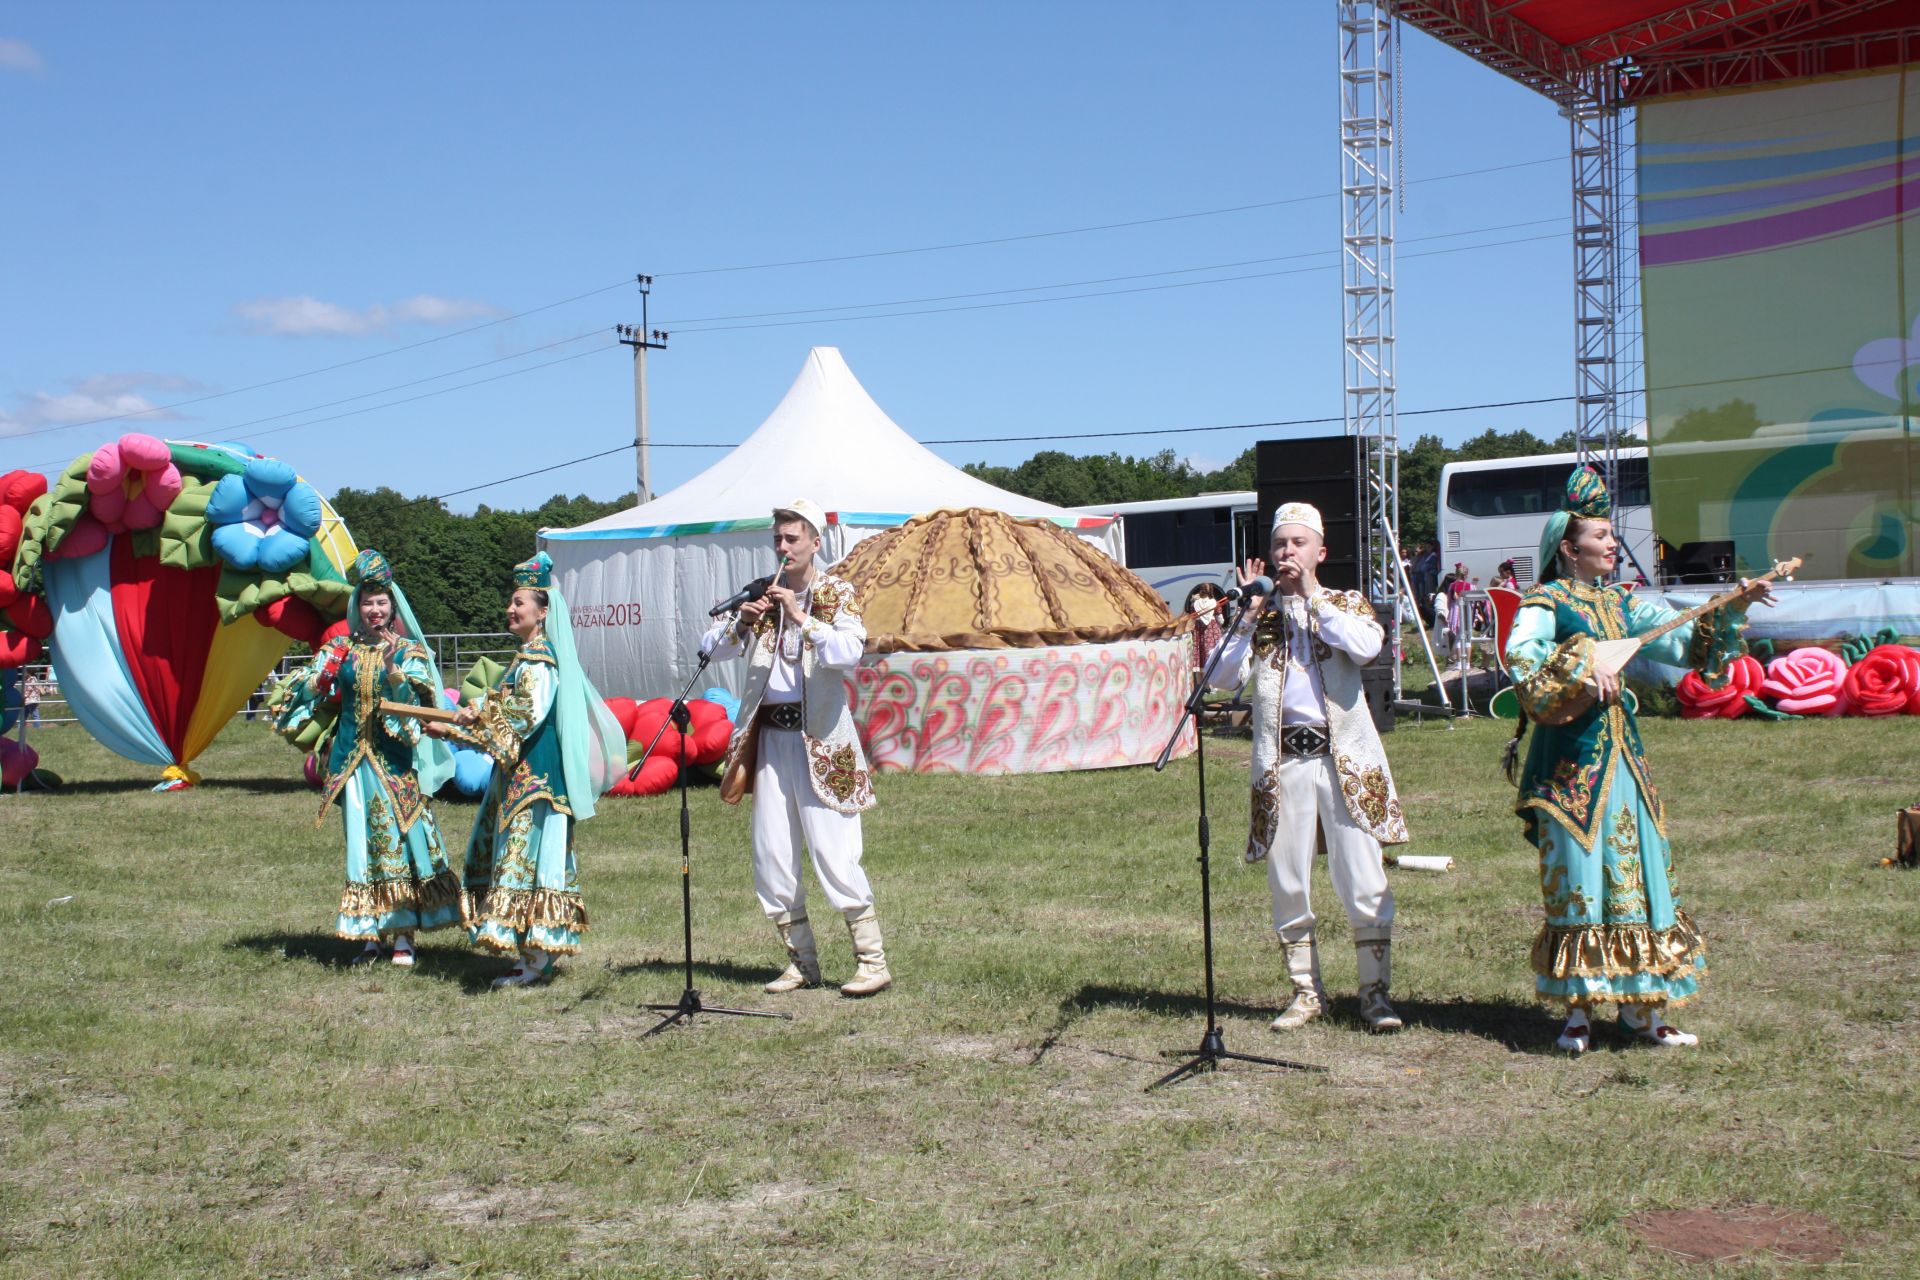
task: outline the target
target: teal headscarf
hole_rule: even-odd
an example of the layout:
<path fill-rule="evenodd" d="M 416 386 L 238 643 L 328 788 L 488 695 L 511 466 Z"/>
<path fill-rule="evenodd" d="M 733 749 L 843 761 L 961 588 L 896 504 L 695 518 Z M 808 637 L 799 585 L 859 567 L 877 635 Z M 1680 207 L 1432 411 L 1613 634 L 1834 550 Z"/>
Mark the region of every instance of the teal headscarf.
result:
<path fill-rule="evenodd" d="M 1573 471 L 1568 478 L 1562 508 L 1549 516 L 1543 532 L 1536 564 L 1536 581 L 1543 584 L 1561 575 L 1559 545 L 1566 536 L 1572 518 L 1611 519 L 1612 501 L 1600 475 L 1591 468 L 1583 466 Z"/>
<path fill-rule="evenodd" d="M 363 588 L 376 588 L 389 594 L 394 604 L 394 612 L 407 637 L 426 651 L 431 683 L 436 699 L 444 684 L 432 652 L 403 592 L 394 580 L 390 564 L 379 551 L 362 550 L 348 570 L 347 577 L 353 588 L 348 605 L 348 626 L 357 633 L 360 627 L 360 603 Z M 422 794 L 434 796 L 454 774 L 452 750 L 446 742 L 422 732 L 413 750 L 413 763 Z"/>
<path fill-rule="evenodd" d="M 543 628 L 554 655 L 559 685 L 553 709 L 555 731 L 559 734 L 565 790 L 576 822 L 594 817 L 596 799 L 614 785 L 626 767 L 626 734 L 579 663 L 566 601 L 552 581 L 552 562 L 545 552 L 538 552 L 533 558 L 514 567 L 515 586 L 538 589 L 548 593 L 548 611 Z"/>

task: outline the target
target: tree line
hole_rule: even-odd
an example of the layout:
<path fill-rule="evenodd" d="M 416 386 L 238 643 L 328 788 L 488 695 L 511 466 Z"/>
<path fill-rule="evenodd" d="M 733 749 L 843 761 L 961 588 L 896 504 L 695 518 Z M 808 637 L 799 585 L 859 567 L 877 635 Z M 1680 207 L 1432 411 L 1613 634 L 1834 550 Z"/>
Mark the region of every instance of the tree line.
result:
<path fill-rule="evenodd" d="M 487 633 L 503 631 L 511 567 L 534 553 L 540 528 L 576 526 L 634 506 L 634 494 L 610 501 L 557 494 L 533 510 L 503 510 L 483 505 L 470 515 L 451 512 L 437 499 L 407 497 L 385 486 L 370 490 L 343 488 L 331 500 L 359 546 L 380 549 L 388 558 L 423 629 L 429 633 Z M 973 462 L 962 469 L 1001 488 L 1061 506 L 1080 506 L 1253 489 L 1255 451 L 1250 448 L 1219 470 L 1200 471 L 1169 450 L 1138 458 L 1118 454 L 1078 455 L 1043 450 L 1014 467 Z M 1435 435 L 1422 435 L 1400 453 L 1402 542 L 1408 547 L 1435 537 L 1439 474 L 1446 462 L 1526 455 L 1572 449 L 1571 432 L 1550 441 L 1525 431 L 1486 431 L 1452 448 Z"/>

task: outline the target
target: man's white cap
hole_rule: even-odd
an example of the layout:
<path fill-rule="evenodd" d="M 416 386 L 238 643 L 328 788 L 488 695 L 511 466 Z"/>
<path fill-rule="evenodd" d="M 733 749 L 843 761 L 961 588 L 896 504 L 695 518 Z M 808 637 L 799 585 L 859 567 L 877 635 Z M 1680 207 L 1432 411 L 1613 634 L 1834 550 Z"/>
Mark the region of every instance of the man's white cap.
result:
<path fill-rule="evenodd" d="M 1282 505 L 1275 511 L 1270 532 L 1277 532 L 1282 525 L 1293 524 L 1306 527 L 1324 539 L 1325 531 L 1321 515 L 1318 509 L 1310 504 L 1295 502 Z"/>
<path fill-rule="evenodd" d="M 773 510 L 773 518 L 776 523 L 796 517 L 808 523 L 812 528 L 815 536 L 823 537 L 827 521 L 825 513 L 816 503 L 805 499 L 800 499 Z"/>

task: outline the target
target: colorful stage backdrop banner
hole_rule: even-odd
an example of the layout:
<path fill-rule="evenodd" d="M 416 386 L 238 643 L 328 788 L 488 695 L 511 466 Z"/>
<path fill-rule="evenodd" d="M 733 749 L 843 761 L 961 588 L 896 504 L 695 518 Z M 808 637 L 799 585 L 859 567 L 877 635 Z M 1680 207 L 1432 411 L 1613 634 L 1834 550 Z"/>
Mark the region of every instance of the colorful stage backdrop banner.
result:
<path fill-rule="evenodd" d="M 1806 554 L 1810 578 L 1879 578 L 1920 574 L 1915 528 L 1920 464 L 1913 423 L 1920 336 L 1920 159 L 1910 169 L 1907 150 L 1920 142 L 1920 78 L 1907 71 L 1651 104 L 1638 111 L 1638 202 L 1655 531 L 1674 548 L 1691 547 L 1694 563 L 1751 571 L 1788 555 Z"/>

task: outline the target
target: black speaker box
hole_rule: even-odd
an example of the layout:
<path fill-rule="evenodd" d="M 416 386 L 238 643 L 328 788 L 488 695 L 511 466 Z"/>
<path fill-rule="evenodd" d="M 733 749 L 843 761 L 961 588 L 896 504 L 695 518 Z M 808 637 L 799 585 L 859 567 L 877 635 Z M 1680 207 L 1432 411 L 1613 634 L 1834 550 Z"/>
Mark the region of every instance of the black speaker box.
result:
<path fill-rule="evenodd" d="M 1274 512 L 1288 502 L 1308 502 L 1321 512 L 1328 556 L 1317 574 L 1322 585 L 1335 589 L 1364 590 L 1364 569 L 1371 545 L 1366 489 L 1365 442 L 1357 436 L 1341 435 L 1257 442 L 1255 463 L 1260 545 L 1265 546 Z"/>

